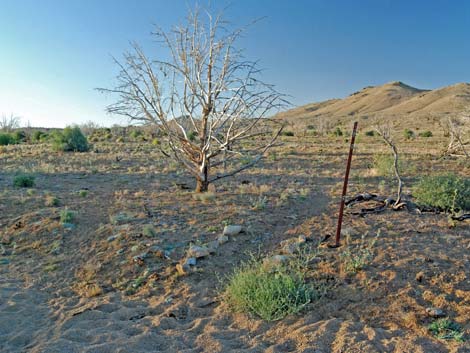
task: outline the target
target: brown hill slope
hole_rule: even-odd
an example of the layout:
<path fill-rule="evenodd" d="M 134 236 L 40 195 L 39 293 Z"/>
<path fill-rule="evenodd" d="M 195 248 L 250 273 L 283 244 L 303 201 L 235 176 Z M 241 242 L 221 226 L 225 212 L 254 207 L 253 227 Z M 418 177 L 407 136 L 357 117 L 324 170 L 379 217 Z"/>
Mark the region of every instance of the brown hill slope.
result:
<path fill-rule="evenodd" d="M 367 87 L 343 99 L 335 99 L 299 107 L 277 114 L 275 118 L 287 121 L 296 128 L 303 128 L 310 124 L 314 124 L 326 117 L 332 124 L 345 123 L 349 121 L 353 115 L 373 123 L 374 119 L 368 119 L 379 116 L 390 117 L 400 117 L 399 121 L 400 125 L 407 126 L 424 117 L 432 116 L 436 118 L 450 114 L 457 114 L 470 106 L 470 84 L 462 83 L 434 90 L 424 90 L 415 88 L 398 81 L 374 87 Z"/>

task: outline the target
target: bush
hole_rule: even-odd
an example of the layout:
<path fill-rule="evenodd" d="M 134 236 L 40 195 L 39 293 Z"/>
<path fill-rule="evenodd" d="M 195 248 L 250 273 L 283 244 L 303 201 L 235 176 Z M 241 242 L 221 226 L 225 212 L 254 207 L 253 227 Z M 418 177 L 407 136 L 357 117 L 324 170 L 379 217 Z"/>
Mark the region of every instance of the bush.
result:
<path fill-rule="evenodd" d="M 13 185 L 16 187 L 33 187 L 35 184 L 35 178 L 33 175 L 27 174 L 20 174 L 16 176 L 15 176 L 13 180 Z"/>
<path fill-rule="evenodd" d="M 414 189 L 414 195 L 418 204 L 425 206 L 437 208 L 446 211 L 470 210 L 470 179 L 466 178 L 462 178 L 452 174 L 445 175 L 423 177 L 417 184 Z"/>
<path fill-rule="evenodd" d="M 2 146 L 14 144 L 16 143 L 16 141 L 13 135 L 9 133 L 0 133 L 0 146 Z"/>
<path fill-rule="evenodd" d="M 293 131 L 282 131 L 281 135 L 283 136 L 292 137 L 295 135 Z"/>
<path fill-rule="evenodd" d="M 18 143 L 26 141 L 27 137 L 25 131 L 20 130 L 22 131 L 16 131 L 13 135 L 14 138 L 16 143 Z"/>
<path fill-rule="evenodd" d="M 75 213 L 72 211 L 65 209 L 60 212 L 60 222 L 64 224 L 72 224 L 75 219 Z"/>
<path fill-rule="evenodd" d="M 340 127 L 335 127 L 337 128 L 333 131 L 333 135 L 337 137 L 343 136 L 343 133 Z"/>
<path fill-rule="evenodd" d="M 433 136 L 432 132 L 428 130 L 420 133 L 419 132 L 419 136 L 422 137 L 428 138 Z"/>
<path fill-rule="evenodd" d="M 274 270 L 265 268 L 262 263 L 256 261 L 252 261 L 243 265 L 235 271 L 230 278 L 225 290 L 224 297 L 228 304 L 234 311 L 241 312 L 248 312 L 256 315 L 267 321 L 272 321 L 279 320 L 290 314 L 297 313 L 304 307 L 313 300 L 315 293 L 314 289 L 305 282 L 301 271 L 290 269 L 286 267 L 278 267 Z"/>
<path fill-rule="evenodd" d="M 90 147 L 86 138 L 78 127 L 67 127 L 61 132 L 54 132 L 52 137 L 53 141 L 53 146 L 54 150 L 59 151 L 63 151 L 84 152 L 88 151 Z"/>
<path fill-rule="evenodd" d="M 404 137 L 409 140 L 409 139 L 413 139 L 415 137 L 415 133 L 411 130 L 409 129 L 405 129 L 404 132 Z"/>
<path fill-rule="evenodd" d="M 370 131 L 366 131 L 365 134 L 367 136 L 372 136 L 370 137 L 375 136 L 375 131 L 371 130 Z"/>

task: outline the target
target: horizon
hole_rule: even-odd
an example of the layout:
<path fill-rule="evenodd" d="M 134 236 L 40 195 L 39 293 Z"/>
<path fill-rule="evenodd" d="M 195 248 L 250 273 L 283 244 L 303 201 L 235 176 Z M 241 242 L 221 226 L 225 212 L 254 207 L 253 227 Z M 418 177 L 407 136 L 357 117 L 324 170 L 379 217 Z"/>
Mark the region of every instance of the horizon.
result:
<path fill-rule="evenodd" d="M 362 0 L 353 4 L 347 1 L 300 1 L 293 3 L 286 1 L 257 1 L 239 0 L 231 3 L 225 11 L 225 18 L 229 19 L 235 28 L 242 26 L 257 18 L 267 17 L 251 27 L 238 46 L 244 49 L 248 59 L 259 60 L 264 71 L 263 80 L 276 86 L 278 90 L 290 96 L 291 103 L 296 106 L 337 98 L 342 98 L 366 86 L 379 86 L 396 80 L 420 89 L 434 89 L 470 81 L 470 47 L 466 40 L 466 29 L 470 19 L 470 4 L 437 1 L 423 4 L 417 1 L 385 1 Z M 110 56 L 118 57 L 129 48 L 129 41 L 138 41 L 148 53 L 152 49 L 150 33 L 153 22 L 167 29 L 183 20 L 188 8 L 192 8 L 196 2 L 179 1 L 169 4 L 164 1 L 142 1 L 137 5 L 127 1 L 68 1 L 48 0 L 40 4 L 32 0 L 15 1 L 3 0 L 0 19 L 8 31 L 0 32 L 0 45 L 6 55 L 0 56 L 0 114 L 20 116 L 23 124 L 29 121 L 32 126 L 61 128 L 67 125 L 84 123 L 91 120 L 103 126 L 129 123 L 126 119 L 106 114 L 105 107 L 114 101 L 96 91 L 95 87 L 110 87 L 117 73 L 117 69 Z M 213 13 L 227 7 L 227 1 L 212 2 Z"/>

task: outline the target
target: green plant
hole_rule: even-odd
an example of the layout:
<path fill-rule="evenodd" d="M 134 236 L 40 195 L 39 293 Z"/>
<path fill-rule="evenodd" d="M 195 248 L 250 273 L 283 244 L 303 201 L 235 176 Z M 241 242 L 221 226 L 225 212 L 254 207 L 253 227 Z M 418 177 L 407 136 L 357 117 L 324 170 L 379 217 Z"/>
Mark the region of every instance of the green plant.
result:
<path fill-rule="evenodd" d="M 442 318 L 435 321 L 428 326 L 428 330 L 438 339 L 450 340 L 452 339 L 458 342 L 464 342 L 463 332 L 462 331 L 460 325 L 446 318 Z"/>
<path fill-rule="evenodd" d="M 146 225 L 143 227 L 142 234 L 145 236 L 150 237 L 152 238 L 157 236 L 157 233 L 155 229 L 152 225 Z"/>
<path fill-rule="evenodd" d="M 57 151 L 63 151 L 84 152 L 89 151 L 90 146 L 89 145 L 87 139 L 78 127 L 67 127 L 61 132 L 54 132 L 52 136 L 53 142 L 53 149 Z"/>
<path fill-rule="evenodd" d="M 10 145 L 12 144 L 16 144 L 16 141 L 13 135 L 9 133 L 0 133 L 0 146 Z"/>
<path fill-rule="evenodd" d="M 413 139 L 415 137 L 415 133 L 411 130 L 409 129 L 405 129 L 404 132 L 404 137 L 409 140 L 409 139 Z"/>
<path fill-rule="evenodd" d="M 373 158 L 373 168 L 376 169 L 377 173 L 382 176 L 389 177 L 393 176 L 394 174 L 394 168 L 393 170 L 394 163 L 394 159 L 393 155 L 387 154 L 376 154 Z M 402 159 L 399 159 L 398 164 L 398 166 L 399 170 L 403 170 L 403 164 Z"/>
<path fill-rule="evenodd" d="M 346 241 L 348 244 L 347 248 L 340 254 L 340 258 L 342 267 L 345 272 L 349 274 L 354 274 L 360 271 L 373 260 L 374 253 L 373 249 L 378 238 L 381 232 L 378 232 L 376 236 L 372 239 L 366 242 L 364 234 L 361 238 L 361 241 L 358 246 L 353 247 L 349 245 L 349 237 Z"/>
<path fill-rule="evenodd" d="M 86 197 L 88 195 L 88 191 L 83 189 L 81 191 L 80 189 L 78 193 L 80 197 Z"/>
<path fill-rule="evenodd" d="M 419 137 L 426 137 L 424 138 L 432 137 L 433 135 L 433 133 L 431 131 L 427 130 L 428 131 L 424 131 L 419 133 Z"/>
<path fill-rule="evenodd" d="M 18 174 L 20 175 L 16 175 L 13 180 L 13 185 L 16 187 L 33 187 L 35 184 L 35 176 L 30 174 Z"/>
<path fill-rule="evenodd" d="M 257 200 L 252 200 L 252 208 L 255 210 L 261 210 L 265 209 L 268 203 L 268 200 L 266 196 L 262 196 L 260 195 Z"/>
<path fill-rule="evenodd" d="M 375 136 L 375 131 L 371 130 L 367 131 L 365 133 L 366 136 Z"/>
<path fill-rule="evenodd" d="M 282 131 L 281 135 L 283 136 L 292 137 L 295 135 L 293 131 Z"/>
<path fill-rule="evenodd" d="M 343 133 L 340 127 L 336 127 L 334 131 L 333 130 L 333 135 L 337 137 L 343 136 Z"/>
<path fill-rule="evenodd" d="M 470 210 L 470 179 L 459 177 L 453 174 L 445 174 L 447 175 L 430 176 L 424 177 L 415 185 L 413 193 L 418 204 L 443 210 L 453 212 L 461 210 Z"/>
<path fill-rule="evenodd" d="M 234 311 L 249 313 L 256 315 L 267 321 L 274 321 L 279 320 L 290 314 L 297 313 L 309 303 L 317 296 L 313 287 L 305 282 L 304 275 L 302 272 L 287 266 L 279 266 L 274 269 L 268 269 L 259 261 L 252 260 L 241 265 L 230 277 L 224 292 L 224 299 Z"/>
<path fill-rule="evenodd" d="M 54 196 L 50 195 L 46 195 L 45 200 L 45 206 L 50 207 L 55 207 L 59 205 L 59 203 L 60 203 L 58 198 Z"/>
<path fill-rule="evenodd" d="M 67 209 L 65 209 L 60 212 L 60 222 L 64 224 L 66 223 L 71 224 L 75 219 L 75 212 L 71 211 Z"/>

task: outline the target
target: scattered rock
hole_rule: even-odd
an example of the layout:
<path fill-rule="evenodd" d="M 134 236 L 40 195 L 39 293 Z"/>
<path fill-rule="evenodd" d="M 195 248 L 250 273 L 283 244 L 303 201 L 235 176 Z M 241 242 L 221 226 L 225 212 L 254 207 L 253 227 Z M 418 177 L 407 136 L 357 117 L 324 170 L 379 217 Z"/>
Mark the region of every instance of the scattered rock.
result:
<path fill-rule="evenodd" d="M 423 271 L 421 271 L 417 273 L 415 277 L 415 280 L 418 282 L 422 282 L 425 277 L 425 275 Z"/>
<path fill-rule="evenodd" d="M 426 312 L 430 317 L 437 318 L 445 316 L 445 314 L 442 309 L 433 307 L 428 307 L 427 309 L 426 307 Z"/>
<path fill-rule="evenodd" d="M 191 246 L 188 252 L 188 256 L 196 258 L 196 259 L 208 256 L 210 253 L 209 249 L 203 246 Z"/>
<path fill-rule="evenodd" d="M 233 236 L 238 234 L 241 233 L 243 229 L 242 226 L 238 225 L 228 225 L 226 226 L 225 226 L 223 231 L 223 235 L 228 236 Z"/>
<path fill-rule="evenodd" d="M 229 241 L 229 238 L 225 235 L 220 235 L 217 240 L 217 241 L 219 244 L 220 245 L 224 244 Z"/>
<path fill-rule="evenodd" d="M 206 246 L 211 254 L 214 253 L 215 253 L 219 246 L 219 243 L 217 239 L 206 244 Z"/>

